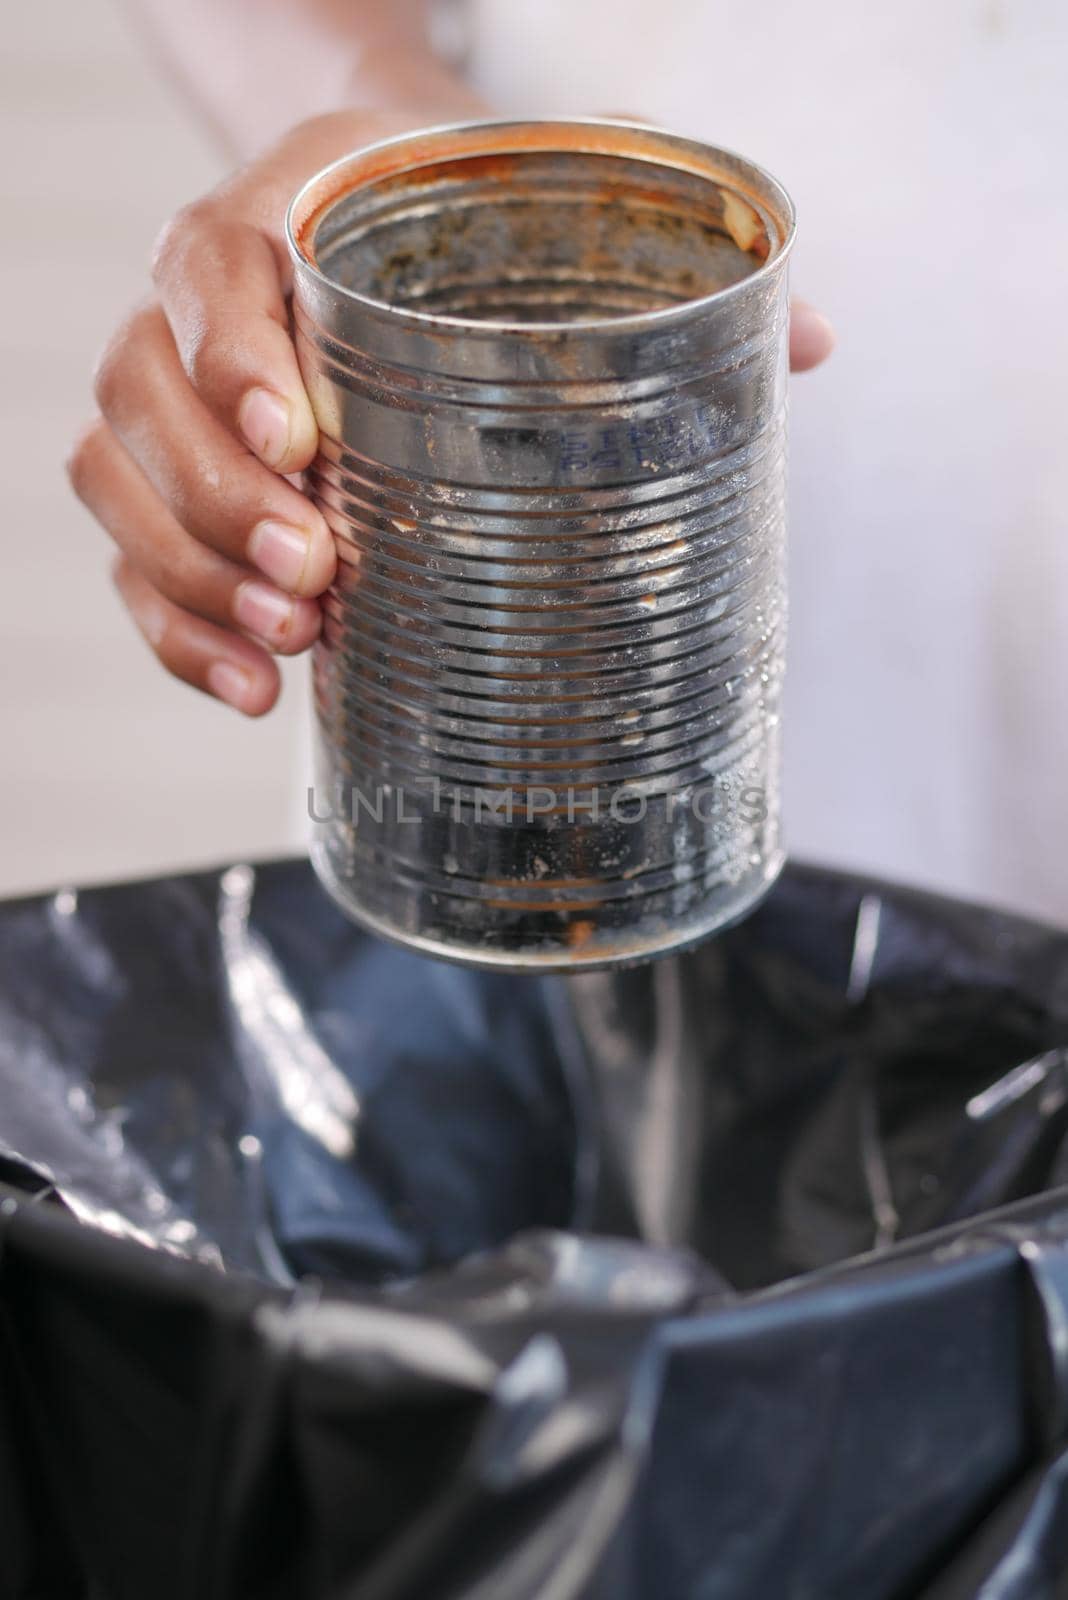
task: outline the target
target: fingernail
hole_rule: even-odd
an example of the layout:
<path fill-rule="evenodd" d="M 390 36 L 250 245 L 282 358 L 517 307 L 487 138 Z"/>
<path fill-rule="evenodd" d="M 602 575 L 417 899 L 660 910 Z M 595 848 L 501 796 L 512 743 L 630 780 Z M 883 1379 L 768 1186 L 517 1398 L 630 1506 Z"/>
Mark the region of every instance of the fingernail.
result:
<path fill-rule="evenodd" d="M 246 394 L 239 409 L 238 418 L 239 426 L 246 441 L 258 457 L 268 465 L 274 467 L 282 462 L 288 449 L 290 436 L 290 407 L 281 396 L 262 388 L 254 388 Z"/>
<path fill-rule="evenodd" d="M 234 596 L 233 613 L 238 624 L 270 645 L 281 645 L 293 620 L 294 609 L 292 601 L 277 590 L 256 580 L 247 580 L 239 586 Z"/>
<path fill-rule="evenodd" d="M 251 687 L 251 682 L 246 672 L 232 663 L 225 661 L 217 661 L 210 666 L 207 673 L 207 684 L 209 689 L 216 697 L 237 709 L 244 711 L 248 709 Z"/>
<path fill-rule="evenodd" d="M 310 534 L 305 530 L 282 522 L 264 521 L 254 528 L 249 541 L 249 557 L 257 567 L 281 587 L 288 590 L 296 590 L 300 585 L 307 562 L 310 545 Z"/>

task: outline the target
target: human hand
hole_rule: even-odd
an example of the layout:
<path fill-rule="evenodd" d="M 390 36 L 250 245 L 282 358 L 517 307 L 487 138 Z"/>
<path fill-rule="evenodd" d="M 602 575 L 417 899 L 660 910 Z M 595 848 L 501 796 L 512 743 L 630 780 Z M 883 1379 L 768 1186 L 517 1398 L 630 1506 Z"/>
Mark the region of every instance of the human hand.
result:
<path fill-rule="evenodd" d="M 250 715 L 264 714 L 277 700 L 281 682 L 274 656 L 298 654 L 317 639 L 323 619 L 317 597 L 330 585 L 336 566 L 333 538 L 320 512 L 287 478 L 309 466 L 317 448 L 317 430 L 290 336 L 287 305 L 290 271 L 283 230 L 288 199 L 305 179 L 340 154 L 429 120 L 404 113 L 341 112 L 302 123 L 270 151 L 175 217 L 162 233 L 152 264 L 157 297 L 136 310 L 109 343 L 98 366 L 94 387 L 100 414 L 79 437 L 67 468 L 75 491 L 120 548 L 113 575 L 125 604 L 159 660 L 173 675 Z M 826 318 L 796 299 L 791 308 L 790 353 L 792 370 L 806 371 L 826 358 L 835 341 Z"/>
<path fill-rule="evenodd" d="M 336 570 L 333 537 L 317 508 L 286 478 L 310 465 L 317 447 L 317 430 L 291 341 L 286 300 L 290 275 L 283 230 L 287 200 L 305 178 L 350 149 L 418 125 L 411 116 L 344 112 L 307 122 L 214 191 L 181 211 L 164 229 L 152 260 L 156 297 L 136 310 L 111 339 L 98 365 L 94 388 L 100 414 L 81 434 L 67 466 L 74 490 L 119 546 L 113 576 L 127 608 L 162 664 L 175 676 L 254 716 L 271 709 L 281 688 L 275 656 L 297 654 L 316 640 L 322 622 L 318 599 Z"/>

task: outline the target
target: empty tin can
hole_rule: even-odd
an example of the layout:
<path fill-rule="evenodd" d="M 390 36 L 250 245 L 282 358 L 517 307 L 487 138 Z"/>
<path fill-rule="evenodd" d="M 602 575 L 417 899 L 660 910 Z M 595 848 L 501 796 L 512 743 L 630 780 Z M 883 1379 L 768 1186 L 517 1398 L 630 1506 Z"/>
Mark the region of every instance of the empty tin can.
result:
<path fill-rule="evenodd" d="M 444 127 L 384 142 L 338 162 L 305 185 L 288 214 L 298 351 L 322 440 L 307 486 L 335 532 L 340 561 L 314 663 L 319 755 L 312 799 L 314 864 L 327 887 L 359 923 L 418 950 L 483 966 L 540 972 L 641 961 L 699 940 L 748 912 L 780 871 L 779 730 L 784 628 L 787 262 L 794 231 L 792 204 L 777 182 L 745 159 L 661 131 L 617 122 L 543 120 Z"/>

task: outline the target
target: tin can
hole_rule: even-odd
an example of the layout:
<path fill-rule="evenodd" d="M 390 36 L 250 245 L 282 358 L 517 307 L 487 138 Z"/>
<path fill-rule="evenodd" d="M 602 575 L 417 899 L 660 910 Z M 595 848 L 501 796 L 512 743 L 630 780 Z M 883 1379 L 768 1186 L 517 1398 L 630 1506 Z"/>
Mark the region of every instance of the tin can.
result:
<path fill-rule="evenodd" d="M 611 121 L 534 120 L 448 126 L 383 142 L 337 162 L 302 188 L 288 214 L 298 352 L 322 439 L 307 485 L 335 533 L 340 561 L 314 663 L 318 732 L 313 861 L 325 885 L 358 923 L 420 951 L 481 966 L 536 972 L 638 962 L 698 941 L 749 912 L 781 868 L 779 728 L 784 632 L 787 262 L 794 231 L 792 204 L 775 179 L 742 158 L 654 129 Z"/>

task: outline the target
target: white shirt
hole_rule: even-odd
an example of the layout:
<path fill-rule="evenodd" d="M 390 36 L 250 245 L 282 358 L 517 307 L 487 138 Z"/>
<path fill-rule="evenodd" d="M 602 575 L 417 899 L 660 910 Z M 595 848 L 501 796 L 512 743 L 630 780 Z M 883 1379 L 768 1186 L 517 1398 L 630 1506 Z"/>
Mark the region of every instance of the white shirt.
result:
<path fill-rule="evenodd" d="M 1068 9 L 1061 0 L 808 0 L 466 0 L 468 74 L 502 110 L 535 113 L 633 113 L 737 150 L 769 167 L 795 197 L 800 220 L 792 286 L 833 318 L 841 344 L 827 368 L 794 381 L 791 427 L 791 629 L 786 713 L 786 818 L 793 853 L 1068 920 L 1068 457 L 1065 444 L 1068 242 Z"/>

